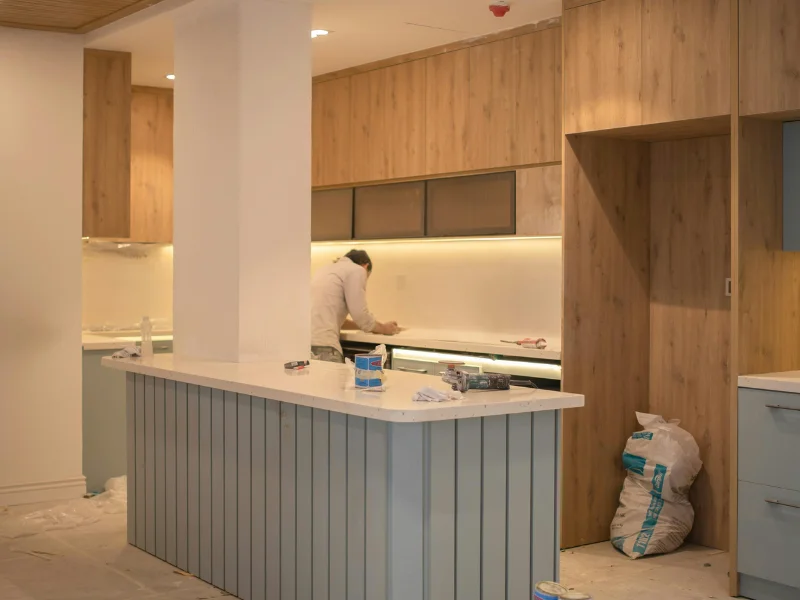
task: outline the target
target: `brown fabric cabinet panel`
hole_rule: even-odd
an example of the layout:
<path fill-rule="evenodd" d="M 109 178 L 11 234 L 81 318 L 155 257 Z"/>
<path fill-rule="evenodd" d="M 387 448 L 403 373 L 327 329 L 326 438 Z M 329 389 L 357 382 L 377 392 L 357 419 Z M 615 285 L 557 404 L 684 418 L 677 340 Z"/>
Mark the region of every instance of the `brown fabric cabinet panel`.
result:
<path fill-rule="evenodd" d="M 357 188 L 355 194 L 355 212 L 354 227 L 355 239 L 383 239 L 424 237 L 425 233 L 425 182 L 408 182 L 403 183 L 372 186 Z"/>
<path fill-rule="evenodd" d="M 427 235 L 433 237 L 513 234 L 516 228 L 515 191 L 516 184 L 515 172 L 507 172 L 433 180 L 428 182 L 427 201 Z"/>
<path fill-rule="evenodd" d="M 353 239 L 353 188 L 319 191 L 312 191 L 311 231 L 311 241 L 335 241 Z"/>

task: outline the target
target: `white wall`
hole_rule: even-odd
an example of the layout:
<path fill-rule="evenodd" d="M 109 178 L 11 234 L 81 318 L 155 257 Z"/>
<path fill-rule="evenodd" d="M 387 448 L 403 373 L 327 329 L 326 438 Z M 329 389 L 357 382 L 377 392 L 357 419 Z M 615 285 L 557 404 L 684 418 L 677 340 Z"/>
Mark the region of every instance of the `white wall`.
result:
<path fill-rule="evenodd" d="M 91 241 L 83 243 L 82 262 L 82 277 L 83 287 L 82 302 L 83 330 L 122 330 L 138 328 L 142 317 L 149 316 L 156 330 L 171 330 L 173 305 L 173 245 L 149 244 L 117 244 Z"/>
<path fill-rule="evenodd" d="M 0 264 L 1 299 L 0 306 L 0 457 L 0 504 L 78 496 L 83 490 L 81 450 L 81 240 L 82 148 L 82 37 L 0 28 Z"/>
<path fill-rule="evenodd" d="M 379 320 L 397 320 L 402 326 L 421 329 L 439 329 L 513 336 L 546 337 L 551 348 L 560 347 L 561 325 L 562 254 L 560 238 L 450 241 L 410 241 L 385 243 L 341 245 L 315 245 L 312 249 L 312 271 L 344 254 L 352 247 L 364 249 L 369 253 L 374 265 L 367 292 L 370 307 Z"/>

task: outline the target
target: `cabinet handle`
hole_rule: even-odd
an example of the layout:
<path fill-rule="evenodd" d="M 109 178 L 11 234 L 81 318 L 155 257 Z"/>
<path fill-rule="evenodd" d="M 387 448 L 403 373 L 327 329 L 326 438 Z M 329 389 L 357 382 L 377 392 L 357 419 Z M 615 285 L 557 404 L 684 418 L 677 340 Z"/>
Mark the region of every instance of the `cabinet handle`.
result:
<path fill-rule="evenodd" d="M 396 370 L 404 372 L 423 374 L 428 374 L 428 373 L 427 369 L 415 369 L 404 367 L 396 367 Z"/>
<path fill-rule="evenodd" d="M 778 500 L 768 499 L 764 501 L 769 504 L 785 507 L 797 509 L 800 509 L 800 505 L 798 505 L 787 503 L 782 502 Z"/>
<path fill-rule="evenodd" d="M 771 409 L 775 409 L 793 411 L 800 412 L 800 408 L 790 407 L 779 405 L 767 404 L 766 407 Z"/>

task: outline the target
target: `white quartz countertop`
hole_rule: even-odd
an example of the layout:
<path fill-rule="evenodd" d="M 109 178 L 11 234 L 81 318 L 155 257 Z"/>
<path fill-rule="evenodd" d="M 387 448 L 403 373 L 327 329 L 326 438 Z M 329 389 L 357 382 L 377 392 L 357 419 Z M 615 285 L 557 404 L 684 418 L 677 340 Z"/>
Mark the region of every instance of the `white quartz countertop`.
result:
<path fill-rule="evenodd" d="M 104 335 L 88 333 L 82 333 L 82 346 L 83 350 L 118 350 L 130 345 L 140 343 L 141 337 L 139 334 L 129 335 L 122 333 L 118 335 L 112 334 L 108 335 Z M 154 334 L 152 338 L 154 343 L 172 341 L 174 336 L 165 334 L 164 335 Z"/>
<path fill-rule="evenodd" d="M 535 335 L 518 335 L 446 330 L 433 330 L 411 328 L 394 336 L 387 336 L 365 333 L 358 331 L 342 331 L 341 336 L 342 341 L 363 342 L 377 345 L 382 344 L 434 350 L 451 351 L 479 354 L 490 354 L 546 360 L 560 361 L 561 357 L 560 340 L 548 340 L 548 348 L 541 350 L 524 348 L 515 344 L 501 343 L 501 339 L 514 341 L 526 337 L 540 337 Z"/>
<path fill-rule="evenodd" d="M 534 359 L 561 361 L 560 340 L 548 340 L 548 347 L 543 350 L 524 348 L 520 346 L 500 342 L 501 339 L 517 340 L 527 336 L 495 334 L 479 332 L 419 329 L 409 329 L 395 336 L 385 336 L 354 331 L 342 331 L 341 340 L 378 345 L 382 344 L 432 350 L 466 352 L 464 353 L 501 355 Z M 83 350 L 118 350 L 128 345 L 139 342 L 141 336 L 128 334 L 108 335 L 84 333 L 82 337 Z M 171 335 L 153 335 L 153 342 L 172 341 Z"/>
<path fill-rule="evenodd" d="M 172 354 L 160 354 L 149 358 L 127 359 L 102 358 L 103 365 L 110 368 L 238 393 L 367 418 L 393 422 L 423 422 L 524 413 L 581 407 L 585 404 L 582 395 L 524 388 L 513 388 L 507 391 L 469 391 L 462 400 L 437 403 L 414 402 L 411 397 L 420 387 L 431 386 L 444 390 L 448 389 L 445 383 L 425 375 L 392 371 L 387 372 L 386 391 L 378 392 L 344 389 L 354 375 L 347 366 L 333 363 L 313 362 L 306 370 L 287 372 L 279 362 L 237 363 L 214 362 L 177 358 Z"/>
<path fill-rule="evenodd" d="M 800 371 L 788 371 L 786 372 L 739 376 L 738 381 L 739 387 L 794 393 L 800 393 Z"/>

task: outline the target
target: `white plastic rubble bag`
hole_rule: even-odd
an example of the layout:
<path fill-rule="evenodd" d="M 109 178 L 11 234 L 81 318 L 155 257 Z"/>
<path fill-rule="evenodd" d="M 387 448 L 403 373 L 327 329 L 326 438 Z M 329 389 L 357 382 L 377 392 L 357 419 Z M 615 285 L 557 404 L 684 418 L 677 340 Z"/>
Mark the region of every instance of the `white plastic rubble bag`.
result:
<path fill-rule="evenodd" d="M 690 488 L 702 467 L 697 444 L 691 434 L 679 427 L 677 420 L 667 422 L 660 416 L 636 412 L 637 418 L 644 430 L 633 434 L 626 444 L 623 460 L 627 475 L 620 497 L 620 505 L 611 524 L 611 542 L 618 549 L 634 559 L 647 555 L 671 552 L 681 546 L 694 525 L 694 511 L 688 498 Z"/>

